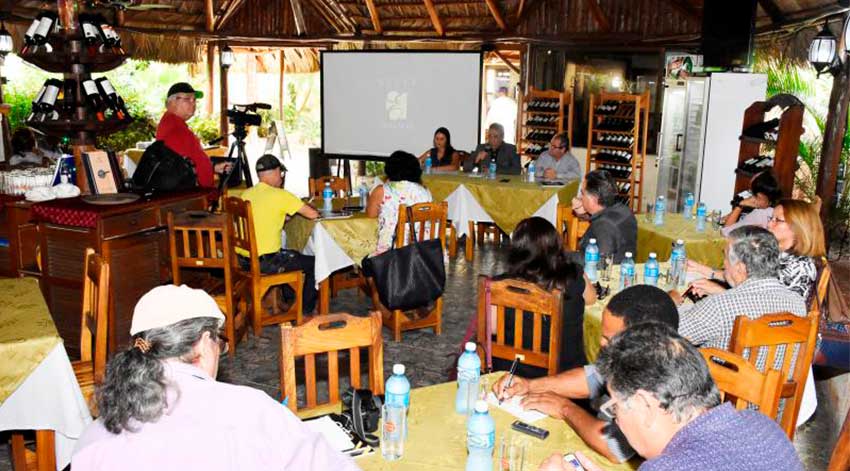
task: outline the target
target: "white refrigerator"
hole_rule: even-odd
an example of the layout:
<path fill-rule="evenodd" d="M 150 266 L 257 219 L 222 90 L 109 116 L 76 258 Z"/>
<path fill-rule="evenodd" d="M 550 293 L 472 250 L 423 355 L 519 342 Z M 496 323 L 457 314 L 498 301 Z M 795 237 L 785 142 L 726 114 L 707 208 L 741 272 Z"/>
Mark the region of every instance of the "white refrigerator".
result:
<path fill-rule="evenodd" d="M 681 211 L 687 192 L 693 192 L 696 200 L 704 202 L 709 211 L 717 209 L 727 213 L 733 195 L 736 176 L 734 172 L 737 166 L 741 131 L 744 112 L 753 102 L 765 100 L 767 77 L 763 74 L 715 73 L 708 77 L 695 77 L 676 81 L 668 79 L 664 93 L 661 131 L 659 136 L 657 196 L 662 194 L 668 201 L 668 211 Z"/>

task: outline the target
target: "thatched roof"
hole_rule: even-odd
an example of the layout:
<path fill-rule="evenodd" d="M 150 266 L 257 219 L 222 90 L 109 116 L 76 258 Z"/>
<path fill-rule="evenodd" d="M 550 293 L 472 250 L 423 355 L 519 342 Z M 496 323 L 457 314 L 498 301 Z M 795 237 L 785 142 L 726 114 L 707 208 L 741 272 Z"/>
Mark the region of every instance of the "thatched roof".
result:
<path fill-rule="evenodd" d="M 135 57 L 173 62 L 198 61 L 208 41 L 226 40 L 246 47 L 270 47 L 291 46 L 344 48 L 399 47 L 437 47 L 435 42 L 451 44 L 443 47 L 465 48 L 506 41 L 559 43 L 587 47 L 619 47 L 641 45 L 651 47 L 697 45 L 701 32 L 702 10 L 704 0 L 135 0 L 139 5 L 158 4 L 173 7 L 168 9 L 108 11 L 118 25 L 128 51 Z M 816 21 L 845 10 L 834 0 L 758 0 L 758 40 L 769 47 L 794 41 L 806 42 L 796 38 Z M 53 7 L 54 1 L 23 0 L 14 2 L 11 18 L 23 27 L 42 8 Z M 297 63 L 304 57 L 292 57 Z"/>

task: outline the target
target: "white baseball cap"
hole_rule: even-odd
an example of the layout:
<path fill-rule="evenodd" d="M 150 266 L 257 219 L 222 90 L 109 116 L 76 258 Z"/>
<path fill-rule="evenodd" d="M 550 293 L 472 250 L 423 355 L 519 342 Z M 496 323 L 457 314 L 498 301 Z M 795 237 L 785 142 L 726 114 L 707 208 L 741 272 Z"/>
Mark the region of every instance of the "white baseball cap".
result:
<path fill-rule="evenodd" d="M 184 285 L 179 286 L 171 285 L 163 285 L 154 288 L 142 296 L 137 303 L 134 309 L 130 332 L 131 336 L 150 329 L 168 326 L 184 320 L 205 317 L 218 319 L 220 327 L 224 322 L 225 318 L 214 299 L 207 293 L 200 289 L 193 289 Z"/>

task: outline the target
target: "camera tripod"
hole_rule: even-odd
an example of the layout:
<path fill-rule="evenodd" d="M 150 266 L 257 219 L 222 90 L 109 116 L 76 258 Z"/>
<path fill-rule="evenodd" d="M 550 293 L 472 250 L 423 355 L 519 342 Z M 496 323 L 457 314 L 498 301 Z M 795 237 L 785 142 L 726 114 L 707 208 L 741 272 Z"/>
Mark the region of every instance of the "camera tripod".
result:
<path fill-rule="evenodd" d="M 232 175 L 239 175 L 241 172 L 247 187 L 253 187 L 252 179 L 245 149 L 245 139 L 247 135 L 247 127 L 243 124 L 236 124 L 233 134 L 236 140 L 230 149 L 227 158 L 228 162 L 233 162 L 231 169 L 221 175 L 218 187 L 218 194 L 223 195 L 227 188 Z M 212 203 L 212 211 L 218 210 L 218 199 Z"/>

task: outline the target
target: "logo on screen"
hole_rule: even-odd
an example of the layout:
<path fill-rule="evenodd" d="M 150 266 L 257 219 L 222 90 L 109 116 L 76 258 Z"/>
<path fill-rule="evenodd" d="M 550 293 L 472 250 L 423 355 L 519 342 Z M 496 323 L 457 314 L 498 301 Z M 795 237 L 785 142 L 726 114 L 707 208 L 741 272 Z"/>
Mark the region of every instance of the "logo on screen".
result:
<path fill-rule="evenodd" d="M 392 121 L 402 121 L 407 119 L 407 109 L 408 93 L 401 93 L 394 91 L 389 91 L 386 96 L 385 108 L 387 113 L 387 120 Z"/>

